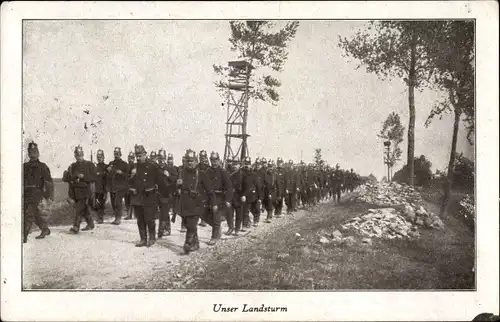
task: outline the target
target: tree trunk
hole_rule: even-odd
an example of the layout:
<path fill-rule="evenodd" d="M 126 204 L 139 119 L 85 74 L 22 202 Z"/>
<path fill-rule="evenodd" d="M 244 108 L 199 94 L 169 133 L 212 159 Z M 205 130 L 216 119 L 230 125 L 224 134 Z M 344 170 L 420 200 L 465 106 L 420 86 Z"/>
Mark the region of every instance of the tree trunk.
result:
<path fill-rule="evenodd" d="M 451 189 L 453 181 L 453 174 L 455 157 L 458 132 L 459 125 L 461 113 L 457 108 L 454 108 L 454 121 L 453 132 L 452 143 L 449 161 L 447 175 L 443 189 L 444 195 L 442 203 L 440 210 L 440 216 L 443 216 L 447 212 L 449 201 L 451 194 Z"/>
<path fill-rule="evenodd" d="M 407 164 L 408 174 L 408 181 L 410 186 L 414 186 L 414 139 L 415 117 L 415 109 L 414 92 L 416 81 L 416 70 L 415 72 L 416 64 L 416 34 L 413 30 L 411 48 L 411 57 L 410 62 L 408 83 L 409 89 L 408 102 L 409 100 L 409 115 L 408 138 Z"/>

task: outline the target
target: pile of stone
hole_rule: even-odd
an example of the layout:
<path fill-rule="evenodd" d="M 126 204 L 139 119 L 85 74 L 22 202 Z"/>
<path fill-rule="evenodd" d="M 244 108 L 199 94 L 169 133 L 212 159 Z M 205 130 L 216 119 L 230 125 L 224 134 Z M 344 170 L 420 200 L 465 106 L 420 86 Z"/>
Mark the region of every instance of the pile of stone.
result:
<path fill-rule="evenodd" d="M 422 202 L 422 200 L 419 192 L 412 187 L 404 184 L 400 184 L 393 182 L 388 183 L 386 182 L 375 183 L 367 182 L 367 183 L 359 187 L 358 190 L 360 194 L 358 198 L 359 199 L 368 203 L 383 206 L 404 205 L 408 205 L 415 207 Z"/>
<path fill-rule="evenodd" d="M 423 202 L 420 193 L 412 187 L 405 184 L 399 184 L 394 182 L 386 183 L 388 182 L 374 183 L 368 183 L 359 187 L 359 199 L 368 203 L 384 207 L 392 207 L 409 222 L 418 226 L 424 226 L 428 228 L 443 229 L 445 225 L 436 214 L 429 212 L 422 206 Z"/>
<path fill-rule="evenodd" d="M 368 213 L 365 214 L 360 217 L 356 217 L 349 220 L 342 225 L 343 230 L 355 230 L 362 236 L 370 238 L 393 239 L 399 238 L 400 239 L 406 238 L 411 239 L 416 239 L 420 237 L 417 227 L 405 218 L 399 211 L 394 208 L 381 208 L 379 209 L 369 209 Z"/>

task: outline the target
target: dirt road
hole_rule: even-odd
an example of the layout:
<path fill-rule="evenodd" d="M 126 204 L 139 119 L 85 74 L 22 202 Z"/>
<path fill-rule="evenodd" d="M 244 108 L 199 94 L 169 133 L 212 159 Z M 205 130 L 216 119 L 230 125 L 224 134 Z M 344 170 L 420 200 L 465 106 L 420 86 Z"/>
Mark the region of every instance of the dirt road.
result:
<path fill-rule="evenodd" d="M 28 289 L 125 289 L 130 285 L 135 285 L 146 282 L 157 270 L 178 263 L 181 258 L 187 258 L 182 253 L 182 247 L 184 243 L 184 233 L 180 233 L 180 217 L 172 228 L 172 235 L 159 240 L 150 248 L 138 247 L 134 245 L 139 239 L 136 220 L 124 221 L 118 226 L 107 223 L 97 225 L 94 230 L 80 233 L 75 235 L 69 233 L 70 226 L 51 227 L 51 235 L 42 240 L 38 240 L 34 238 L 39 232 L 33 232 L 28 241 L 23 247 L 23 288 Z M 285 222 L 304 216 L 307 212 L 300 210 L 293 215 L 287 215 L 276 219 L 270 224 L 262 223 L 257 227 L 246 233 L 248 237 L 222 236 L 223 240 L 251 237 L 264 233 Z M 205 244 L 210 240 L 211 226 L 199 227 L 200 248 L 212 247 Z M 227 225 L 223 221 L 222 226 L 222 232 L 227 231 Z M 224 243 L 217 247 L 231 247 L 231 243 Z"/>

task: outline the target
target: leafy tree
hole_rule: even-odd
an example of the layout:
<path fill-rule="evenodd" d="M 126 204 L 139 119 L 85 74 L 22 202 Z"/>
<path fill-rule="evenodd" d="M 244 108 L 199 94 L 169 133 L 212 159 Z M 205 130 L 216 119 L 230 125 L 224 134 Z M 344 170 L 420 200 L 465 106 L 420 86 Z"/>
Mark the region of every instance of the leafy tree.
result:
<path fill-rule="evenodd" d="M 443 201 L 440 211 L 441 216 L 447 211 L 453 180 L 455 166 L 456 148 L 460 120 L 464 115 L 464 123 L 468 131 L 467 136 L 469 143 L 473 144 L 472 137 L 475 130 L 474 81 L 475 74 L 474 67 L 475 56 L 474 51 L 474 21 L 442 21 L 436 28 L 432 37 L 437 41 L 429 49 L 431 62 L 435 68 L 434 81 L 436 85 L 447 93 L 448 97 L 434 106 L 426 122 L 427 127 L 435 116 L 442 118 L 443 114 L 453 112 L 454 118 L 450 156 L 449 160 Z"/>
<path fill-rule="evenodd" d="M 382 128 L 380 132 L 377 136 L 391 143 L 389 153 L 385 158 L 386 163 L 391 171 L 396 163 L 396 162 L 400 160 L 403 151 L 399 148 L 399 144 L 403 141 L 403 137 L 405 128 L 402 125 L 400 118 L 398 114 L 392 111 L 384 122 Z M 393 176 L 389 176 L 389 180 Z"/>
<path fill-rule="evenodd" d="M 413 161 L 414 166 L 415 176 L 415 185 L 420 186 L 428 186 L 431 182 L 432 177 L 432 173 L 431 168 L 432 164 L 423 154 L 418 158 L 414 158 L 414 163 Z M 394 174 L 393 181 L 404 183 L 409 183 L 408 165 L 404 165 L 403 167 Z"/>
<path fill-rule="evenodd" d="M 458 152 L 455 157 L 454 167 L 453 174 L 453 185 L 457 187 L 464 188 L 471 190 L 474 188 L 475 168 L 475 162 L 467 158 L 462 153 L 458 154 Z"/>
<path fill-rule="evenodd" d="M 253 66 L 255 70 L 264 69 L 269 69 L 274 72 L 281 72 L 288 57 L 287 47 L 289 43 L 295 36 L 299 25 L 298 21 L 287 22 L 283 28 L 276 30 L 276 24 L 270 21 L 229 21 L 231 34 L 229 41 L 231 44 L 231 51 L 238 52 L 238 59 L 243 59 L 249 62 Z M 276 89 L 282 85 L 278 79 L 266 72 L 260 75 L 251 74 L 250 83 L 252 87 L 249 91 L 249 96 L 254 99 L 270 102 L 274 104 L 279 101 L 279 94 Z M 229 71 L 228 67 L 214 64 L 213 66 L 215 73 L 221 76 L 227 76 Z M 214 83 L 222 93 L 226 87 L 226 83 L 223 80 Z"/>
<path fill-rule="evenodd" d="M 427 21 L 372 21 L 365 30 L 358 31 L 356 35 L 351 39 L 339 37 L 339 46 L 346 54 L 358 60 L 364 65 L 369 73 L 375 73 L 381 80 L 398 78 L 403 80 L 408 87 L 409 118 L 408 133 L 408 143 L 407 164 L 409 168 L 409 183 L 413 186 L 414 168 L 413 170 L 414 148 L 415 111 L 414 89 L 422 89 L 429 81 L 433 71 L 429 66 L 428 43 L 433 41 L 429 35 L 437 22 Z"/>
<path fill-rule="evenodd" d="M 322 149 L 315 149 L 315 153 L 314 158 L 316 164 L 319 165 L 323 163 L 322 156 Z"/>

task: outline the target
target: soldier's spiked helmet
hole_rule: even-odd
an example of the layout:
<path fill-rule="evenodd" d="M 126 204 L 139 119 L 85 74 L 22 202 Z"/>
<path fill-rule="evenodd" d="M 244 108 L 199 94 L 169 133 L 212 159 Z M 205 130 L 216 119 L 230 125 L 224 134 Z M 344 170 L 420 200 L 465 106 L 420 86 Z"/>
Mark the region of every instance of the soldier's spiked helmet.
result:
<path fill-rule="evenodd" d="M 226 159 L 226 164 L 228 165 L 232 165 L 234 161 L 233 159 L 229 158 Z"/>
<path fill-rule="evenodd" d="M 172 153 L 168 153 L 167 159 L 169 160 L 173 160 L 173 154 Z"/>
<path fill-rule="evenodd" d="M 187 149 L 185 154 L 184 157 L 186 161 L 197 161 L 196 152 L 191 149 Z"/>
<path fill-rule="evenodd" d="M 271 159 L 270 159 L 267 164 L 269 168 L 270 167 L 274 167 L 274 165 L 275 165 L 273 160 Z"/>
<path fill-rule="evenodd" d="M 37 144 L 33 141 L 31 141 L 28 145 L 28 149 L 27 147 L 28 152 L 39 152 L 38 149 L 38 148 Z"/>
<path fill-rule="evenodd" d="M 166 151 L 163 149 L 161 149 L 159 150 L 157 155 L 159 159 L 164 160 L 166 160 Z"/>
<path fill-rule="evenodd" d="M 96 153 L 97 158 L 98 157 L 100 156 L 104 157 L 104 153 L 102 149 L 98 149 Z"/>
<path fill-rule="evenodd" d="M 260 159 L 258 156 L 255 160 L 255 163 L 260 163 Z"/>
<path fill-rule="evenodd" d="M 134 152 L 130 151 L 132 152 L 129 152 L 128 156 L 128 160 L 130 161 L 134 161 L 135 160 L 135 156 Z"/>
<path fill-rule="evenodd" d="M 248 155 L 243 161 L 243 165 L 248 166 L 252 165 L 251 164 L 251 159 Z"/>
<path fill-rule="evenodd" d="M 157 156 L 155 151 L 151 151 L 150 154 L 150 159 L 153 159 L 157 157 L 155 156 Z"/>
<path fill-rule="evenodd" d="M 218 160 L 220 159 L 219 154 L 220 153 L 212 151 L 210 156 L 210 160 Z"/>
<path fill-rule="evenodd" d="M 143 145 L 135 145 L 134 149 L 135 153 L 135 155 L 146 155 L 147 153 Z"/>
<path fill-rule="evenodd" d="M 114 154 L 118 154 L 120 156 L 122 155 L 121 148 L 119 147 L 115 147 L 114 150 Z"/>
<path fill-rule="evenodd" d="M 260 164 L 267 164 L 267 160 L 265 158 L 261 158 L 260 162 L 262 163 Z"/>
<path fill-rule="evenodd" d="M 277 164 L 278 166 L 282 166 L 283 164 L 283 159 L 280 157 L 278 157 L 277 160 Z"/>
<path fill-rule="evenodd" d="M 288 162 L 289 165 L 293 165 L 294 164 L 293 160 L 290 159 Z"/>
<path fill-rule="evenodd" d="M 335 169 L 339 169 L 340 167 L 338 163 L 337 163 L 335 167 L 337 168 Z"/>
<path fill-rule="evenodd" d="M 208 159 L 207 152 L 205 150 L 201 150 L 199 153 L 199 156 L 200 160 L 204 159 Z"/>
<path fill-rule="evenodd" d="M 75 147 L 74 154 L 77 155 L 82 156 L 84 155 L 83 148 L 79 145 Z"/>

